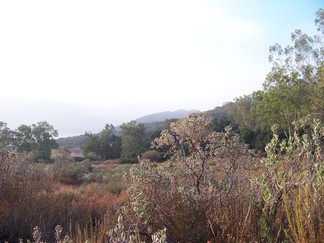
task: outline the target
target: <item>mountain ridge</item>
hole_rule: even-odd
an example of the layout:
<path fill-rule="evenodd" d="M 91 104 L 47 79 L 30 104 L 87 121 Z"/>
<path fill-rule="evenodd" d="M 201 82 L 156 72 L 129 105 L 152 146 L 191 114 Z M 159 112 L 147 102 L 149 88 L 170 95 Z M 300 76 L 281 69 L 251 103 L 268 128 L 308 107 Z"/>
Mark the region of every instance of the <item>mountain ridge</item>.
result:
<path fill-rule="evenodd" d="M 169 119 L 181 119 L 186 117 L 190 114 L 192 113 L 199 112 L 198 110 L 193 110 L 177 109 L 179 110 L 171 111 L 167 111 L 159 112 L 143 116 L 139 118 L 135 119 L 136 122 L 141 123 L 163 122 L 164 120 Z"/>

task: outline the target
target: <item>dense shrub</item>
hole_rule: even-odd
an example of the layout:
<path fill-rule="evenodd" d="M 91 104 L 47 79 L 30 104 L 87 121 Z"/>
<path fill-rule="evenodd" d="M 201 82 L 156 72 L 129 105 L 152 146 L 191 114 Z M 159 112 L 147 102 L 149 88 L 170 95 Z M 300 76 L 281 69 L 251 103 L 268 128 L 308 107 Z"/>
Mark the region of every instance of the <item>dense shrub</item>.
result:
<path fill-rule="evenodd" d="M 1 183 L 0 212 L 1 212 L 0 219 L 0 239 L 8 239 L 12 242 L 18 242 L 18 236 L 30 238 L 31 228 L 36 225 L 42 225 L 43 228 L 53 228 L 57 224 L 68 223 L 70 219 L 66 218 L 71 214 L 71 209 L 69 206 L 75 197 L 70 194 L 64 194 L 56 193 L 52 183 L 47 177 L 38 175 L 36 178 L 31 168 L 23 162 L 23 158 L 13 157 L 9 154 L 2 153 L 2 157 L 0 163 L 1 170 L 5 169 L 8 173 L 0 179 Z M 81 216 L 82 214 L 76 216 Z"/>
<path fill-rule="evenodd" d="M 286 237 L 296 242 L 319 242 L 324 237 L 324 224 L 322 219 L 324 215 L 324 203 L 323 199 L 324 181 L 324 139 L 324 129 L 319 121 L 314 121 L 307 119 L 300 121 L 300 126 L 295 126 L 295 132 L 287 139 L 283 140 L 279 140 L 275 127 L 273 127 L 274 133 L 272 141 L 266 147 L 267 157 L 262 160 L 265 167 L 261 177 L 255 177 L 253 181 L 260 197 L 256 200 L 259 200 L 260 209 L 262 213 L 259 221 L 261 226 L 260 232 L 262 240 L 269 241 L 273 241 L 283 239 Z"/>
<path fill-rule="evenodd" d="M 253 159 L 246 148 L 240 143 L 237 135 L 227 128 L 225 133 L 212 132 L 210 127 L 212 119 L 204 114 L 196 114 L 172 124 L 169 131 L 162 132 L 160 137 L 153 142 L 158 149 L 164 149 L 173 155 L 172 160 L 163 164 L 150 163 L 144 160 L 138 165 L 133 167 L 130 172 L 130 180 L 131 203 L 129 208 L 128 215 L 132 215 L 132 209 L 140 232 L 144 235 L 150 235 L 148 228 L 155 232 L 160 229 L 166 228 L 167 239 L 171 242 L 206 242 L 210 240 L 220 241 L 227 240 L 227 234 L 235 234 L 241 231 L 242 226 L 252 222 L 252 220 L 244 221 L 244 217 L 249 208 L 247 204 L 242 204 L 242 207 L 235 207 L 237 202 L 249 201 L 249 197 L 241 196 L 248 192 L 249 182 L 243 172 L 253 164 Z M 232 220 L 228 214 L 225 220 L 221 210 L 232 208 L 231 214 Z M 240 239 L 254 240 L 253 235 L 248 238 L 244 233 Z M 212 164 L 220 169 L 220 173 L 215 175 Z"/>
<path fill-rule="evenodd" d="M 92 179 L 90 178 L 89 173 L 91 173 L 93 169 L 90 160 L 84 160 L 84 161 L 76 163 L 71 163 L 67 164 L 63 167 L 59 168 L 59 180 L 61 183 L 75 185 L 79 185 L 83 183 L 85 181 L 89 181 L 89 182 L 94 180 L 97 179 L 93 177 Z"/>
<path fill-rule="evenodd" d="M 121 189 L 115 188 L 116 194 L 110 192 L 106 189 L 100 193 L 93 191 L 82 192 L 71 186 L 66 186 L 59 183 L 57 179 L 62 178 L 59 173 L 53 178 L 53 171 L 48 167 L 55 167 L 55 163 L 50 165 L 46 164 L 30 164 L 26 163 L 24 158 L 5 151 L 1 151 L 0 156 L 0 196 L 0 243 L 7 239 L 10 242 L 19 242 L 19 238 L 28 239 L 32 239 L 34 226 L 38 226 L 38 231 L 41 232 L 42 239 L 52 243 L 55 240 L 53 230 L 56 225 L 60 225 L 64 228 L 62 235 L 69 234 L 72 239 L 76 239 L 81 234 L 80 231 L 84 232 L 95 233 L 94 229 L 100 226 L 99 222 L 105 221 L 105 225 L 106 229 L 114 226 L 117 219 L 116 212 L 125 202 L 127 198 L 127 193 Z M 89 162 L 85 161 L 80 163 L 71 164 L 72 166 L 79 165 L 82 167 L 73 170 L 78 170 L 77 175 L 90 172 Z M 62 166 L 60 173 L 64 171 Z M 93 226 L 94 222 L 99 225 Z M 69 173 L 70 168 L 65 172 Z"/>
<path fill-rule="evenodd" d="M 154 162 L 162 162 L 164 160 L 163 155 L 164 154 L 155 150 L 149 150 L 142 154 L 141 158 L 144 160 L 148 160 Z"/>

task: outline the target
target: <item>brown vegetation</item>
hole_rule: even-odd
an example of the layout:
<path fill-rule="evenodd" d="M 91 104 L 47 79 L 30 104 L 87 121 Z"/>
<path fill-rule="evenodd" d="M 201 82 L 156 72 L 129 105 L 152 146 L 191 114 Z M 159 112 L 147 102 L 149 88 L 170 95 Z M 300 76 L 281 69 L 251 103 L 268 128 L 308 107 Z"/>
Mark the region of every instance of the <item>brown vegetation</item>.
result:
<path fill-rule="evenodd" d="M 10 242 L 18 242 L 19 238 L 26 239 L 33 239 L 33 235 L 34 227 L 38 226 L 38 230 L 42 233 L 42 239 L 51 242 L 54 240 L 54 229 L 58 224 L 63 227 L 62 235 L 68 234 L 72 237 L 77 237 L 79 229 L 85 230 L 89 227 L 99 227 L 99 225 L 93 226 L 94 222 L 105 222 L 106 226 L 113 227 L 117 219 L 116 212 L 123 205 L 127 199 L 127 195 L 124 184 L 120 175 L 114 177 L 114 182 L 109 182 L 109 176 L 106 178 L 102 170 L 94 168 L 86 162 L 77 163 L 62 159 L 52 164 L 32 164 L 25 162 L 24 157 L 19 157 L 11 153 L 5 151 L 1 151 L 0 164 L 0 170 L 1 174 L 0 183 L 0 242 L 7 240 Z M 91 177 L 96 178 L 100 178 L 99 182 L 88 182 L 86 177 Z M 114 175 L 113 171 L 109 171 Z"/>

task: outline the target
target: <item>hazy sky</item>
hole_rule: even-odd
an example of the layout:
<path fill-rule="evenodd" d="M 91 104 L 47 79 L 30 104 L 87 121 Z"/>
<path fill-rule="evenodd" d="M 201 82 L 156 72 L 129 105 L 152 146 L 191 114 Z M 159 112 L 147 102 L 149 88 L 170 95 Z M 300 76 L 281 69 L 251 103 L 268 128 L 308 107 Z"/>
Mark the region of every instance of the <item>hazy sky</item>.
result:
<path fill-rule="evenodd" d="M 30 124 L 39 121 L 46 120 L 58 129 L 60 136 L 81 134 L 86 131 L 99 132 L 107 122 L 117 125 L 147 114 L 168 110 L 187 109 L 209 110 L 235 98 L 262 88 L 262 83 L 270 67 L 267 60 L 269 46 L 277 42 L 281 44 L 289 44 L 290 33 L 298 27 L 307 33 L 315 33 L 314 18 L 317 10 L 324 7 L 322 0 L 224 0 L 216 1 L 195 0 L 166 0 L 160 1 L 148 0 L 108 1 L 59 0 L 19 1 L 0 1 L 0 121 L 5 122 L 13 129 L 22 124 Z"/>

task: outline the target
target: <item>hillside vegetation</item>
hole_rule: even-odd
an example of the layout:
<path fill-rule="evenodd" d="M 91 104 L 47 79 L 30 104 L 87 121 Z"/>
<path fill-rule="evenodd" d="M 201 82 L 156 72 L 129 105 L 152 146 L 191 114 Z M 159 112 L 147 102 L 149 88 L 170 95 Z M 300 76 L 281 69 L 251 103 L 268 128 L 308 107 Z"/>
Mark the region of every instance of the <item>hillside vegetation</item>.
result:
<path fill-rule="evenodd" d="M 315 21 L 320 36 L 311 37 L 298 30 L 292 33 L 292 46 L 282 47 L 278 44 L 271 46 L 269 60 L 272 67 L 261 90 L 235 100 L 211 111 L 191 114 L 181 119 L 168 119 L 160 123 L 150 123 L 150 127 L 134 121 L 122 124 L 118 130 L 111 124 L 107 124 L 99 134 L 86 133 L 80 147 L 83 153 L 83 158 L 73 156 L 67 148 L 58 148 L 55 138 L 58 132 L 47 122 L 20 126 L 15 130 L 10 130 L 5 123 L 0 122 L 0 242 L 53 242 L 160 242 L 323 242 L 324 234 L 324 50 L 323 42 L 324 30 L 324 9 L 317 12 Z"/>

